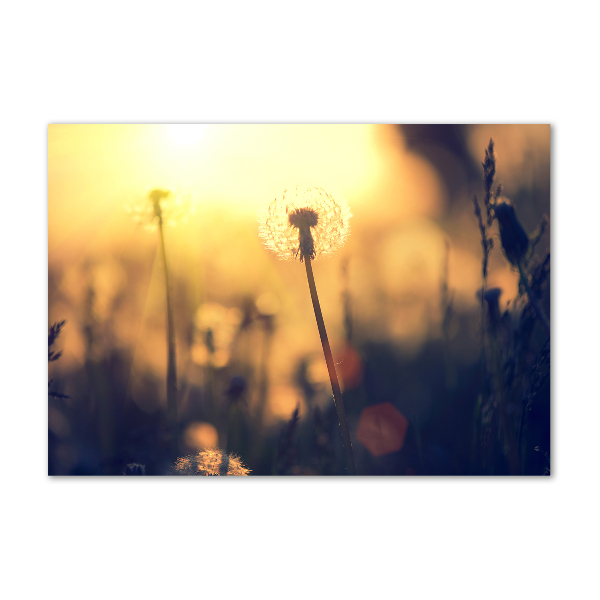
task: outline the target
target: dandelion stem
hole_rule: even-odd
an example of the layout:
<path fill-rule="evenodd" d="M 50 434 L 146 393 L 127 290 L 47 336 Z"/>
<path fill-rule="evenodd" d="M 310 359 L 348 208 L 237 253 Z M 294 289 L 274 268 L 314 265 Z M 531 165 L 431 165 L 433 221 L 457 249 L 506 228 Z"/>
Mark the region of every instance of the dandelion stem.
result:
<path fill-rule="evenodd" d="M 356 471 L 348 426 L 345 413 L 342 396 L 328 339 L 318 297 L 310 258 L 304 255 L 304 260 L 310 292 L 320 337 L 331 382 L 335 405 L 339 421 L 346 458 L 348 475 L 355 475 Z"/>
<path fill-rule="evenodd" d="M 542 312 L 539 306 L 532 290 L 528 282 L 528 280 L 522 266 L 521 261 L 518 261 L 517 265 L 519 270 L 521 281 L 527 292 L 530 302 L 534 309 L 542 325 L 548 336 L 550 336 L 550 326 L 548 320 Z"/>
<path fill-rule="evenodd" d="M 170 294 L 169 277 L 163 228 L 162 215 L 159 218 L 159 229 L 162 255 L 164 267 L 166 294 L 167 330 L 168 363 L 167 364 L 167 417 L 169 426 L 173 428 L 173 440 L 174 450 L 177 451 L 178 443 L 176 429 L 178 419 L 177 402 L 176 350 L 175 349 L 175 339 L 172 307 Z"/>

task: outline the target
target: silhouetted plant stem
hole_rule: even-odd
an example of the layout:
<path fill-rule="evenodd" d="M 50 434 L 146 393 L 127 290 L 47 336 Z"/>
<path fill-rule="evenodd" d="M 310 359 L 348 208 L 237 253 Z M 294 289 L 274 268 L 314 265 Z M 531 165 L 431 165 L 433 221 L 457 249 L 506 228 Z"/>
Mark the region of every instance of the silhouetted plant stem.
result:
<path fill-rule="evenodd" d="M 164 267 L 166 294 L 167 330 L 168 363 L 167 364 L 167 417 L 169 425 L 173 430 L 173 442 L 174 450 L 178 452 L 178 438 L 176 429 L 178 420 L 177 399 L 176 353 L 175 344 L 175 338 L 173 318 L 173 313 L 170 294 L 169 275 L 166 252 L 164 237 L 162 215 L 158 219 L 160 237 L 161 249 Z"/>
<path fill-rule="evenodd" d="M 524 399 L 522 403 L 521 412 L 520 422 L 518 434 L 517 451 L 521 466 L 524 471 L 524 467 L 525 469 L 524 458 L 522 448 L 522 443 L 524 427 L 525 423 L 526 411 L 526 399 Z"/>
<path fill-rule="evenodd" d="M 532 290 L 528 282 L 528 280 L 522 266 L 521 262 L 520 260 L 517 264 L 519 270 L 520 276 L 521 281 L 528 295 L 531 304 L 536 314 L 549 338 L 550 336 L 550 326 L 548 320 L 542 312 L 539 306 Z"/>
<path fill-rule="evenodd" d="M 341 430 L 342 437 L 346 458 L 347 469 L 349 475 L 355 475 L 356 471 L 349 431 L 346 418 L 341 391 L 326 331 L 316 288 L 312 267 L 311 260 L 308 256 L 304 255 L 304 260 L 310 292 L 320 337 L 331 382 L 335 405 Z"/>
<path fill-rule="evenodd" d="M 267 397 L 269 386 L 269 372 L 268 367 L 270 359 L 272 343 L 275 330 L 274 319 L 273 315 L 263 316 L 263 341 L 262 354 L 258 371 L 257 398 L 257 405 L 254 429 L 255 443 L 253 444 L 254 452 L 254 458 L 256 461 L 260 457 L 264 443 L 264 433 L 265 427 L 264 420 L 265 410 L 267 403 Z"/>
<path fill-rule="evenodd" d="M 217 396 L 215 378 L 215 356 L 214 333 L 212 327 L 206 331 L 205 341 L 208 352 L 208 358 L 206 368 L 205 392 L 208 403 L 210 417 L 214 422 L 216 427 L 219 427 L 221 422 L 220 405 Z"/>
<path fill-rule="evenodd" d="M 504 385 L 501 367 L 501 363 L 496 344 L 496 338 L 493 332 L 490 337 L 491 361 L 493 365 L 493 374 L 496 381 L 496 392 L 498 396 L 498 406 L 499 410 L 501 427 L 508 450 L 507 456 L 509 464 L 510 471 L 512 475 L 517 475 L 521 474 L 521 465 L 519 460 L 518 447 L 515 443 L 511 427 L 511 420 L 507 408 L 507 397 Z"/>
<path fill-rule="evenodd" d="M 227 447 L 229 436 L 229 424 L 230 418 L 231 406 L 224 403 L 220 414 L 217 414 L 217 418 L 219 423 L 218 430 L 218 438 L 220 447 L 223 449 L 223 453 L 227 451 Z"/>

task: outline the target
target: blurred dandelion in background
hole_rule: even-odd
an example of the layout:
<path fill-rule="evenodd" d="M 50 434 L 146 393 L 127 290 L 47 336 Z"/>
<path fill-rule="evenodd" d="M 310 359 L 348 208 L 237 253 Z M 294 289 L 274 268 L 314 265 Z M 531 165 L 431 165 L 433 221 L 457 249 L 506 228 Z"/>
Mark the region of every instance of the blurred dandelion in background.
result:
<path fill-rule="evenodd" d="M 155 188 L 142 197 L 125 206 L 127 213 L 131 215 L 135 222 L 143 226 L 146 231 L 155 232 L 161 224 L 172 227 L 180 223 L 185 223 L 193 213 L 193 208 L 190 195 L 172 190 Z"/>
<path fill-rule="evenodd" d="M 155 188 L 150 191 L 144 200 L 135 203 L 129 207 L 129 211 L 136 222 L 143 224 L 146 230 L 153 231 L 158 230 L 164 270 L 166 298 L 167 344 L 167 412 L 170 429 L 172 452 L 178 452 L 178 405 L 177 398 L 178 394 L 176 364 L 176 352 L 173 310 L 171 298 L 169 270 L 167 256 L 164 233 L 164 225 L 175 225 L 179 221 L 187 219 L 191 209 L 189 199 L 166 189 Z"/>

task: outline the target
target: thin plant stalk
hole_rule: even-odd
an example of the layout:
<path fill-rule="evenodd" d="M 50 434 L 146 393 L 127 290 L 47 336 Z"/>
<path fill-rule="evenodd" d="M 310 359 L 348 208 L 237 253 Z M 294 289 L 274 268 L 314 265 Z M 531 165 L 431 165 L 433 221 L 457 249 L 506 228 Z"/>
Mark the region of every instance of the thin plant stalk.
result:
<path fill-rule="evenodd" d="M 269 373 L 268 368 L 271 352 L 272 344 L 275 328 L 273 315 L 267 315 L 263 317 L 263 340 L 262 355 L 260 362 L 257 389 L 257 405 L 254 429 L 255 442 L 254 445 L 254 454 L 255 460 L 259 460 L 263 449 L 264 441 L 264 431 L 265 427 L 264 420 L 265 410 L 267 402 L 267 395 L 269 387 Z"/>
<path fill-rule="evenodd" d="M 167 415 L 169 426 L 175 430 L 178 421 L 177 398 L 176 352 L 175 345 L 175 338 L 173 318 L 173 313 L 170 294 L 169 275 L 163 229 L 163 224 L 162 215 L 159 214 L 158 224 L 160 237 L 161 249 L 164 267 L 166 294 L 167 330 L 167 345 L 168 349 L 167 376 Z M 176 450 L 178 443 L 177 434 L 174 430 L 173 437 L 173 444 Z"/>
<path fill-rule="evenodd" d="M 347 469 L 349 475 L 355 475 L 356 471 L 351 442 L 341 391 L 330 346 L 327 335 L 320 305 L 318 297 L 311 263 L 312 261 L 309 256 L 304 255 L 304 263 L 306 267 L 307 278 L 316 319 L 331 383 L 334 398 L 334 402 L 341 430 L 342 437 L 346 458 Z"/>
<path fill-rule="evenodd" d="M 209 400 L 208 404 L 211 415 L 214 420 L 215 424 L 219 423 L 220 416 L 219 411 L 219 403 L 217 398 L 215 380 L 215 356 L 214 335 L 213 331 L 210 327 L 206 333 L 206 345 L 208 352 L 208 360 L 206 366 L 206 396 Z"/>
<path fill-rule="evenodd" d="M 498 354 L 495 335 L 491 333 L 489 341 L 491 352 L 491 361 L 493 365 L 494 373 L 494 377 L 496 381 L 496 390 L 498 395 L 498 399 L 501 428 L 504 435 L 504 439 L 508 447 L 507 457 L 512 476 L 521 474 L 521 465 L 518 456 L 518 443 L 516 447 L 510 426 L 510 417 L 507 410 L 506 402 L 507 400 L 503 382 L 503 378 L 501 370 L 501 362 Z"/>
<path fill-rule="evenodd" d="M 521 282 L 522 282 L 528 295 L 530 302 L 533 307 L 535 312 L 549 338 L 550 336 L 550 326 L 548 321 L 546 317 L 541 310 L 539 306 L 532 290 L 528 282 L 527 276 L 524 271 L 520 260 L 517 264 L 519 270 Z"/>
<path fill-rule="evenodd" d="M 227 452 L 227 447 L 229 439 L 229 426 L 231 407 L 230 405 L 224 405 L 220 415 L 217 415 L 217 419 L 220 421 L 218 433 L 219 446 L 222 448 L 223 452 Z"/>

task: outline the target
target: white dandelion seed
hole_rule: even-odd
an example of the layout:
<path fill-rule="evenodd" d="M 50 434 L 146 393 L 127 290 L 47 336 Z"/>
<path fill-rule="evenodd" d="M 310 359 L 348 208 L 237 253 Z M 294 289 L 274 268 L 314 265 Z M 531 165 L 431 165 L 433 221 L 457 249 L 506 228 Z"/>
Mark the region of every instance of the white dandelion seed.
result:
<path fill-rule="evenodd" d="M 170 467 L 167 472 L 167 475 L 176 476 L 217 476 L 221 475 L 240 476 L 248 476 L 250 471 L 242 462 L 240 458 L 234 455 L 226 453 L 218 448 L 213 448 L 200 451 L 196 454 L 178 458 Z"/>
<path fill-rule="evenodd" d="M 283 260 L 298 260 L 303 261 L 305 256 L 313 260 L 318 257 L 331 255 L 345 243 L 350 231 L 350 220 L 352 213 L 346 201 L 341 198 L 335 198 L 320 187 L 309 187 L 298 185 L 292 191 L 285 190 L 282 197 L 274 200 L 257 215 L 259 226 L 259 235 L 266 248 L 275 253 L 277 257 Z"/>

